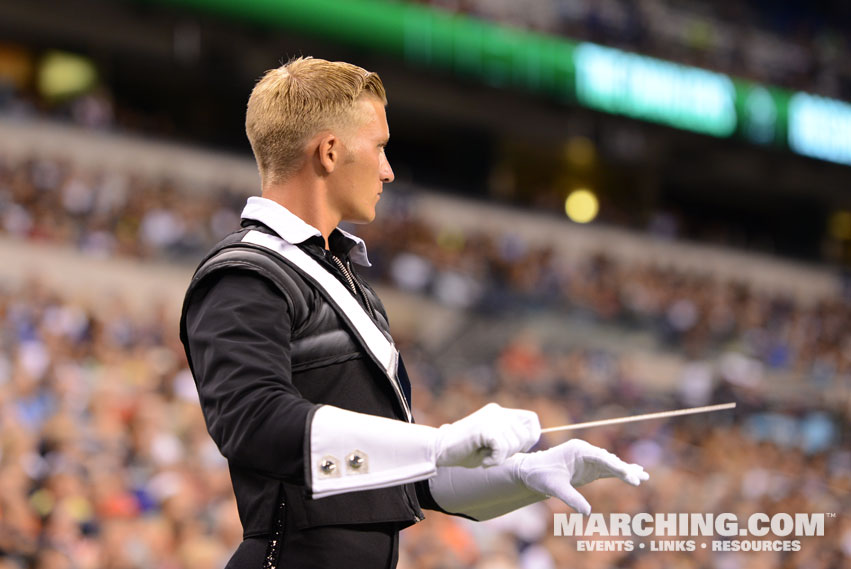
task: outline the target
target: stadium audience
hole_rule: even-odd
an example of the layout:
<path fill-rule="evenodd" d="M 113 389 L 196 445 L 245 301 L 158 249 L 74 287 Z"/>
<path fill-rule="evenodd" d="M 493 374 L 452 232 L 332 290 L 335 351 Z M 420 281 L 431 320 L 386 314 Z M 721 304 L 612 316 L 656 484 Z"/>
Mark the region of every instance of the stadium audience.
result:
<path fill-rule="evenodd" d="M 521 310 L 562 310 L 568 315 L 653 333 L 660 346 L 698 360 L 731 351 L 757 359 L 766 369 L 784 371 L 826 387 L 847 382 L 851 372 L 851 303 L 840 297 L 804 306 L 793 298 L 757 291 L 745 283 L 721 281 L 711 274 L 685 272 L 668 267 L 618 262 L 602 253 L 586 258 L 567 258 L 546 247 L 534 247 L 509 234 L 486 233 L 468 234 L 449 228 L 432 227 L 416 215 L 415 204 L 397 203 L 414 198 L 397 196 L 393 214 L 374 224 L 355 229 L 368 241 L 373 267 L 366 272 L 369 279 L 434 298 L 450 306 L 492 313 Z M 212 243 L 236 227 L 246 192 L 223 188 L 202 201 L 175 180 L 160 180 L 126 172 L 86 171 L 62 159 L 36 157 L 16 163 L 0 155 L 0 231 L 18 238 L 72 244 L 92 255 L 166 259 L 194 264 Z"/>
<path fill-rule="evenodd" d="M 14 291 L 4 287 L 0 296 L 0 568 L 156 569 L 221 567 L 241 537 L 225 463 L 207 434 L 171 316 L 154 310 L 142 317 L 130 315 L 119 297 L 107 305 L 83 306 L 34 281 Z M 604 480 L 582 489 L 597 512 L 732 512 L 744 517 L 755 512 L 844 512 L 851 504 L 851 453 L 848 446 L 848 411 L 831 414 L 805 402 L 775 406 L 755 394 L 721 383 L 711 398 L 738 398 L 741 407 L 734 413 L 587 431 L 580 436 L 646 465 L 652 476 L 648 488 L 616 490 Z M 411 380 L 416 384 L 414 406 L 420 423 L 440 424 L 490 401 L 538 409 L 545 426 L 672 405 L 671 397 L 647 389 L 648 382 L 619 363 L 617 355 L 578 347 L 566 353 L 550 353 L 526 334 L 505 345 L 496 359 L 469 363 L 468 368 L 434 382 L 438 358 L 416 357 L 417 347 L 409 347 Z M 435 514 L 403 533 L 400 569 L 491 569 L 511 566 L 532 569 L 569 566 L 659 568 L 764 568 L 811 567 L 839 569 L 851 553 L 851 525 L 843 516 L 827 521 L 825 537 L 802 538 L 801 551 L 793 553 L 663 553 L 646 551 L 591 553 L 577 551 L 574 538 L 552 536 L 552 513 L 567 510 L 552 499 L 502 518 L 479 524 Z M 541 447 L 559 442 L 562 436 L 548 435 Z"/>
<path fill-rule="evenodd" d="M 752 386 L 764 371 L 787 371 L 820 388 L 851 385 L 851 303 L 838 297 L 809 306 L 713 276 L 649 265 L 621 263 L 604 255 L 568 259 L 507 234 L 475 234 L 431 226 L 411 212 L 357 229 L 369 244 L 374 266 L 368 278 L 465 310 L 504 315 L 560 310 L 569 318 L 652 332 L 660 348 L 690 358 L 675 394 L 653 389 L 652 369 L 635 370 L 619 354 L 579 344 L 558 352 L 528 333 L 492 348 L 496 354 L 450 371 L 422 346 L 405 345 L 418 421 L 435 425 L 464 415 L 490 400 L 539 410 L 544 426 L 730 399 L 740 402 L 736 413 L 581 432 L 579 436 L 645 465 L 653 476 L 646 488 L 622 490 L 602 481 L 581 489 L 598 512 L 731 512 L 739 514 L 841 512 L 827 521 L 825 537 L 803 538 L 799 553 L 646 552 L 579 552 L 574 538 L 552 536 L 552 514 L 568 509 L 554 499 L 480 525 L 435 513 L 402 534 L 399 569 L 544 569 L 575 566 L 607 568 L 840 569 L 851 556 L 851 520 L 841 514 L 851 507 L 850 402 L 779 400 Z M 130 313 L 119 297 L 96 307 L 81 304 L 35 281 L 15 290 L 0 284 L 0 569 L 164 569 L 221 567 L 241 537 L 225 461 L 207 436 L 172 315 L 154 309 L 143 317 Z M 841 56 L 847 46 L 848 10 L 836 1 L 805 7 L 752 0 L 734 9 L 725 4 L 650 2 L 537 2 L 531 10 L 503 0 L 428 0 L 433 5 L 519 26 L 601 43 L 784 86 L 851 100 L 851 69 Z M 18 162 L 0 155 L 0 233 L 23 239 L 73 245 L 92 255 L 193 262 L 216 240 L 237 225 L 245 191 L 221 187 L 212 199 L 195 199 L 179 181 L 154 179 L 129 172 L 88 171 L 64 159 L 38 156 Z M 112 121 L 86 100 L 68 112 L 80 123 Z M 825 24 L 814 17 L 825 4 L 837 15 Z M 541 449 L 564 439 L 549 434 L 541 443 Z M 745 34 L 754 38 L 746 44 L 735 40 Z"/>
<path fill-rule="evenodd" d="M 849 306 L 838 299 L 810 307 L 701 274 L 688 274 L 651 266 L 625 266 L 603 256 L 569 260 L 506 235 L 468 234 L 431 227 L 414 215 L 396 215 L 361 229 L 370 245 L 375 277 L 402 289 L 429 295 L 459 309 L 518 314 L 562 308 L 568 317 L 655 331 L 663 348 L 685 352 L 694 361 L 684 370 L 677 394 L 656 392 L 651 370 L 636 371 L 618 354 L 581 345 L 557 351 L 525 333 L 496 348 L 496 356 L 467 362 L 461 371 L 441 368 L 441 358 L 416 345 L 406 347 L 411 375 L 417 385 L 415 407 L 419 421 L 439 425 L 491 401 L 537 409 L 546 425 L 737 398 L 738 413 L 582 433 L 587 439 L 649 466 L 654 481 L 647 491 L 610 492 L 605 481 L 583 490 L 599 512 L 845 512 L 851 491 L 848 402 L 793 401 L 774 403 L 752 383 L 764 368 L 794 370 L 818 387 L 849 382 Z M 240 537 L 226 466 L 206 433 L 171 315 L 153 309 L 142 318 L 132 315 L 118 297 L 97 307 L 83 306 L 36 282 L 0 294 L 0 568 L 203 568 L 220 566 Z M 235 191 L 221 191 L 217 200 L 194 200 L 180 184 L 121 172 L 87 172 L 63 160 L 35 158 L 19 163 L 0 160 L 0 220 L 4 232 L 20 238 L 74 244 L 93 255 L 194 260 L 214 240 L 236 224 L 243 197 Z M 805 538 L 800 552 L 763 554 L 579 552 L 572 538 L 550 536 L 552 513 L 565 508 L 549 501 L 499 520 L 478 524 L 435 514 L 404 533 L 400 567 L 408 569 L 590 566 L 732 568 L 840 567 L 851 553 L 851 525 L 841 517 L 828 525 L 825 538 Z M 709 351 L 733 347 L 716 371 L 701 360 Z M 396 213 L 415 210 L 400 203 Z M 542 447 L 560 441 L 549 435 Z"/>

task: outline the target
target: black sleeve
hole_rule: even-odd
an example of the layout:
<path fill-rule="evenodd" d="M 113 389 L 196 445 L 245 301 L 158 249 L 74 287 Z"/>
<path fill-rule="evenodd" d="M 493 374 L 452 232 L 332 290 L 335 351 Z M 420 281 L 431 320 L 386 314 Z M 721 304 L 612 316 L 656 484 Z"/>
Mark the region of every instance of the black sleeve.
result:
<path fill-rule="evenodd" d="M 432 496 L 429 487 L 428 480 L 423 480 L 414 483 L 418 501 L 420 505 L 423 509 L 439 511 L 447 514 L 436 502 Z"/>
<path fill-rule="evenodd" d="M 428 480 L 423 480 L 415 483 L 415 487 L 417 498 L 421 508 L 440 512 L 445 514 L 468 519 L 474 521 L 479 521 L 465 514 L 448 512 L 439 506 L 431 494 Z"/>
<path fill-rule="evenodd" d="M 192 366 L 208 431 L 225 457 L 235 465 L 253 469 L 299 484 L 304 482 L 304 441 L 306 425 L 316 406 L 302 398 L 292 383 L 290 354 L 291 318 L 285 297 L 271 282 L 250 271 L 227 271 L 210 275 L 195 289 L 186 313 L 186 330 Z"/>

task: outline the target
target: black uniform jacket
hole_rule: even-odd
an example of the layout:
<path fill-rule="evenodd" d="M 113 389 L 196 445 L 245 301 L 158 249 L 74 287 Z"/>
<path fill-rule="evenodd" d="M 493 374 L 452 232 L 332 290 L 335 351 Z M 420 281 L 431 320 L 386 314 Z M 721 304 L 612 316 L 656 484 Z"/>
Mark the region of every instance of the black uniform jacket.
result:
<path fill-rule="evenodd" d="M 354 411 L 404 420 L 405 413 L 386 377 L 360 346 L 333 307 L 302 277 L 272 252 L 253 245 L 285 270 L 291 279 L 283 292 L 260 266 L 236 260 L 205 263 L 239 242 L 250 229 L 275 235 L 273 230 L 257 221 L 243 220 L 243 228 L 221 241 L 201 264 L 186 294 L 179 332 L 197 386 L 208 431 L 228 462 L 245 538 L 270 534 L 281 499 L 285 504 L 285 521 L 289 531 L 321 526 L 395 522 L 404 527 L 424 518 L 420 505 L 438 510 L 424 482 L 343 494 L 314 500 L 305 491 L 305 457 L 309 457 L 309 423 L 318 404 L 327 404 Z M 336 229 L 329 238 L 329 252 L 318 235 L 298 245 L 351 288 L 330 256 L 332 252 L 353 271 L 347 255 L 354 242 Z M 360 281 L 362 293 L 355 295 L 364 307 L 371 307 L 373 320 L 384 331 L 390 329 L 383 306 L 371 287 Z M 410 397 L 409 384 L 402 365 L 399 377 Z"/>

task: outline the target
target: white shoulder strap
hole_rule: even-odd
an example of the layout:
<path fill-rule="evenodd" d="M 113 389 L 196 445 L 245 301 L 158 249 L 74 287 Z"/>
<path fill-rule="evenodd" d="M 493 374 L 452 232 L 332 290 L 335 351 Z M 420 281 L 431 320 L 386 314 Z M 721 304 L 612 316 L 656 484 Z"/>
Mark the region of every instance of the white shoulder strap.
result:
<path fill-rule="evenodd" d="M 398 351 L 392 341 L 388 339 L 349 291 L 336 278 L 317 262 L 296 246 L 276 236 L 253 230 L 245 235 L 241 242 L 262 246 L 277 253 L 297 269 L 314 284 L 325 291 L 327 299 L 333 303 L 370 353 L 372 357 L 380 366 L 389 380 L 407 416 L 407 420 L 411 422 L 411 413 L 406 400 L 401 391 L 397 373 L 399 356 Z"/>

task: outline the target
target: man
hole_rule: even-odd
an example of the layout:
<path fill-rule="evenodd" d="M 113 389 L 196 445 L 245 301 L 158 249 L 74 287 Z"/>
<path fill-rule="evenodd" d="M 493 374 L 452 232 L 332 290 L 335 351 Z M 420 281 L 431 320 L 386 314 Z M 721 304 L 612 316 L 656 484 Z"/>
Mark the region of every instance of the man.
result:
<path fill-rule="evenodd" d="M 424 518 L 420 506 L 477 519 L 493 517 L 553 495 L 585 513 L 591 508 L 573 487 L 606 476 L 617 476 L 636 486 L 647 477 L 643 469 L 579 440 L 549 450 L 527 454 L 541 434 L 536 413 L 490 405 L 454 423 L 437 428 L 413 424 L 410 412 L 410 382 L 391 340 L 385 310 L 372 289 L 359 278 L 352 264 L 369 265 L 365 243 L 336 227 L 342 221 L 371 222 L 384 184 L 394 181 L 385 150 L 390 136 L 385 113 L 386 95 L 379 76 L 347 63 L 301 57 L 267 73 L 254 88 L 247 107 L 246 130 L 260 170 L 263 197 L 250 197 L 242 215 L 242 228 L 220 242 L 199 266 L 188 290 L 181 321 L 181 336 L 198 389 L 208 430 L 228 462 L 245 537 L 228 568 L 286 567 L 396 567 L 399 530 Z"/>

